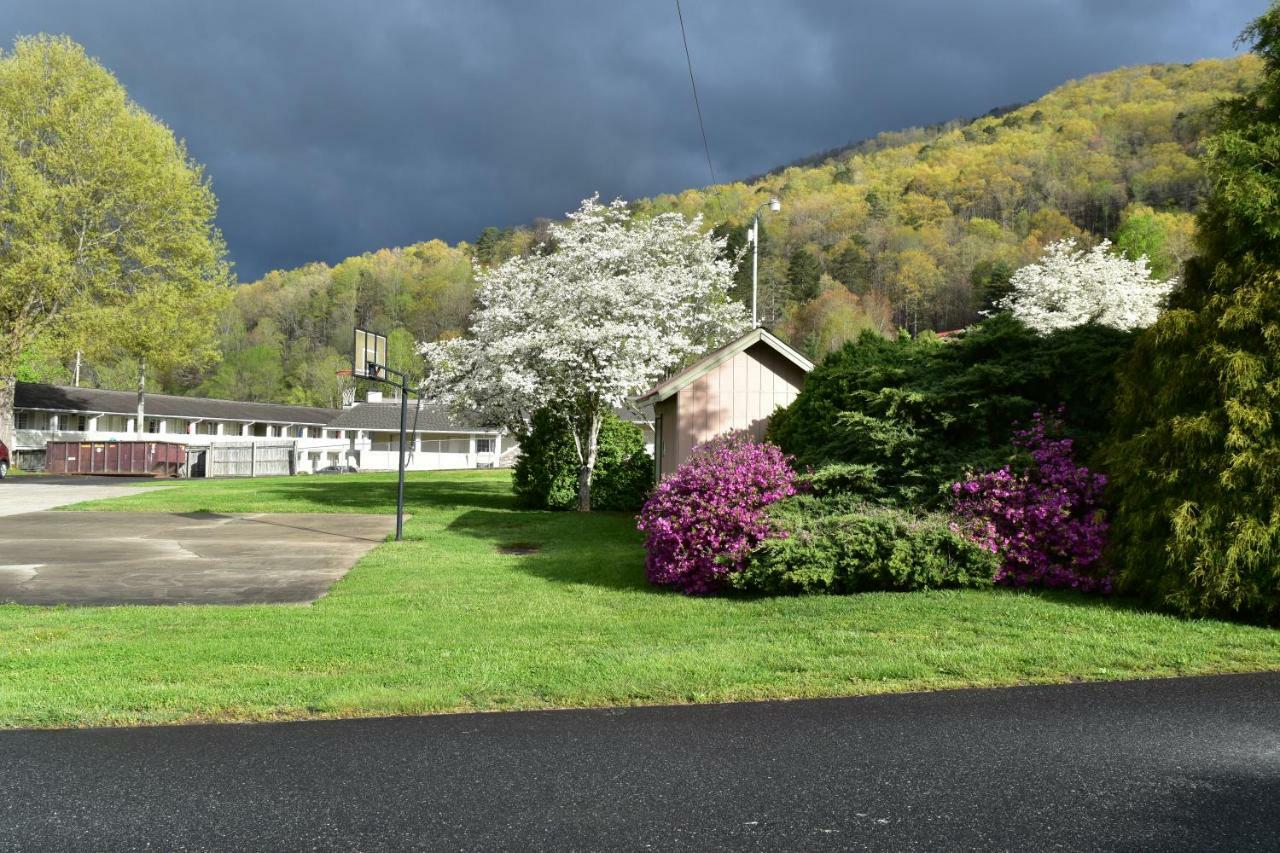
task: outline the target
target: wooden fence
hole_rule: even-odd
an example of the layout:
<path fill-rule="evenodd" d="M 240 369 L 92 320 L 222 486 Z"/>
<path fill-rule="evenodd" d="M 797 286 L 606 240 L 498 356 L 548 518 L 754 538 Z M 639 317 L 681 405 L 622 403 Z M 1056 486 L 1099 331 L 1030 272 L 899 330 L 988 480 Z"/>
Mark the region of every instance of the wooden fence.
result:
<path fill-rule="evenodd" d="M 244 443 L 215 443 L 205 446 L 192 446 L 188 448 L 188 470 L 191 477 L 235 477 L 288 476 L 296 473 L 297 451 L 295 442 L 266 442 Z"/>

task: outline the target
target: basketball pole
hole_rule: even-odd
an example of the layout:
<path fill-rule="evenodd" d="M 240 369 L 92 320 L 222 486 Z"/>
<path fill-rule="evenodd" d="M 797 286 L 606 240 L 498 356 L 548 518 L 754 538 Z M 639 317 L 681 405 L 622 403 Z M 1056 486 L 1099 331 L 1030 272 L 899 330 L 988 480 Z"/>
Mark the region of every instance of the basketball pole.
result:
<path fill-rule="evenodd" d="M 403 541 L 404 498 L 406 463 L 407 401 L 409 390 L 407 374 L 390 368 L 381 362 L 387 361 L 387 338 L 356 326 L 353 337 L 353 359 L 352 376 L 395 386 L 396 384 L 387 378 L 387 374 L 398 376 L 400 395 L 400 411 L 396 527 L 395 541 Z"/>
<path fill-rule="evenodd" d="M 400 388 L 400 409 L 396 526 L 395 541 L 403 541 L 404 497 L 406 466 L 405 444 L 407 436 L 407 401 L 409 392 L 408 379 L 406 374 L 382 365 L 370 363 L 372 371 L 366 375 L 366 378 Z M 399 380 L 399 385 L 385 378 L 385 374 L 394 374 Z"/>
<path fill-rule="evenodd" d="M 383 365 L 373 365 L 375 374 L 393 374 L 399 379 L 400 401 L 400 412 L 398 460 L 397 507 L 395 541 L 403 541 L 404 496 L 406 467 L 406 456 L 405 447 L 407 428 L 407 400 L 409 391 L 407 375 Z M 395 383 L 381 376 L 370 376 L 377 381 L 397 387 Z"/>
<path fill-rule="evenodd" d="M 407 378 L 402 372 L 400 378 L 400 414 L 398 476 L 396 534 L 395 541 L 402 541 L 403 534 L 404 498 L 406 459 L 405 447 L 407 420 L 407 399 L 408 395 Z"/>

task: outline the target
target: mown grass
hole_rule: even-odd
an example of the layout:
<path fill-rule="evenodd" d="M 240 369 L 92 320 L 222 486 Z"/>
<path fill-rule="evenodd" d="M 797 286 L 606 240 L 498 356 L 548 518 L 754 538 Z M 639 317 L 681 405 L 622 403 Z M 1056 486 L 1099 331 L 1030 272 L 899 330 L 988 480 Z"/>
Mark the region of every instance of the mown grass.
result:
<path fill-rule="evenodd" d="M 629 516 L 532 512 L 514 507 L 506 472 L 451 472 L 410 476 L 406 543 L 379 545 L 320 601 L 310 606 L 55 608 L 0 605 L 0 726 L 59 726 L 281 719 L 848 695 L 970 686 L 1280 669 L 1280 632 L 1223 622 L 1187 621 L 1081 596 L 976 591 L 795 598 L 690 598 L 653 589 L 644 582 L 640 539 Z M 100 510 L 392 512 L 395 479 L 383 474 L 249 481 L 203 481 L 82 506 Z M 510 556 L 499 552 L 503 545 L 540 546 L 534 555 Z"/>

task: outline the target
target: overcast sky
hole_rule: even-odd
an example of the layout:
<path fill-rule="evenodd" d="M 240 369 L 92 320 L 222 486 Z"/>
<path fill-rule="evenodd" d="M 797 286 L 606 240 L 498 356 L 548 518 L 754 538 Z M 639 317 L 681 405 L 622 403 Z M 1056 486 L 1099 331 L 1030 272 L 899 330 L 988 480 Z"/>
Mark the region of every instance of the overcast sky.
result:
<path fill-rule="evenodd" d="M 333 262 L 360 252 L 433 238 L 472 240 L 485 225 L 513 225 L 562 214 L 591 192 L 631 198 L 710 183 L 672 0 L 0 0 L 0 34 L 66 33 L 116 73 L 136 101 L 170 125 L 207 169 L 220 202 L 219 221 L 241 280 L 313 260 Z M 1065 80 L 1123 65 L 1230 55 L 1240 29 L 1267 6 L 1263 0 L 682 0 L 714 165 L 720 179 L 740 178 L 884 130 L 980 114 L 993 107 L 1032 99 Z"/>

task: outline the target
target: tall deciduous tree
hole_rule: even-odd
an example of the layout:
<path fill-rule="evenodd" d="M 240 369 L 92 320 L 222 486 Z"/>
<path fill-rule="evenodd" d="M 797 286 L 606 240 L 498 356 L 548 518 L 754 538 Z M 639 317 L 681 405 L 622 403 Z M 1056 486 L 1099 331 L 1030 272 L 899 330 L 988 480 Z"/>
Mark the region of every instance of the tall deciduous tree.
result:
<path fill-rule="evenodd" d="M 830 277 L 823 276 L 823 291 L 813 300 L 791 306 L 782 322 L 776 330 L 779 335 L 817 361 L 851 341 L 856 341 L 865 330 L 887 335 L 892 332 L 891 314 L 885 301 L 873 292 L 867 293 L 867 303 Z M 880 316 L 873 316 L 871 312 L 878 312 Z"/>
<path fill-rule="evenodd" d="M 1280 6 L 1273 5 L 1245 33 L 1266 66 L 1259 85 L 1224 106 L 1219 132 L 1207 141 L 1205 166 L 1212 187 L 1199 221 L 1202 254 L 1186 264 L 1186 286 L 1174 295 L 1170 308 L 1140 338 L 1122 377 L 1113 442 L 1108 452 L 1116 501 L 1112 553 L 1123 587 L 1190 614 L 1239 613 L 1280 623 L 1280 203 Z"/>
<path fill-rule="evenodd" d="M 1122 330 L 1140 329 L 1152 325 L 1174 285 L 1173 281 L 1160 281 L 1152 277 L 1145 256 L 1132 261 L 1108 252 L 1109 244 L 1106 240 L 1088 251 L 1078 250 L 1074 238 L 1050 243 L 1040 261 L 1020 268 L 1010 279 L 1010 292 L 997 306 L 1009 310 L 1032 329 L 1044 333 L 1094 322 Z"/>
<path fill-rule="evenodd" d="M 141 418 L 143 365 L 162 367 L 209 358 L 217 313 L 229 297 L 225 247 L 213 223 L 217 203 L 202 173 L 170 130 L 131 101 L 114 77 L 65 36 L 20 38 L 10 53 L 0 56 L 0 440 L 12 441 L 14 387 L 21 354 L 40 337 L 69 341 L 74 337 L 132 355 L 139 363 L 139 413 Z"/>
<path fill-rule="evenodd" d="M 702 232 L 700 219 L 688 220 L 677 212 L 635 221 L 622 200 L 604 206 L 591 197 L 564 222 L 547 226 L 556 250 L 512 259 L 491 270 L 478 271 L 477 309 L 471 319 L 471 337 L 424 345 L 433 395 L 453 406 L 523 434 L 534 412 L 549 405 L 564 413 L 574 436 L 579 465 L 578 509 L 589 512 L 600 425 L 605 414 L 644 390 L 666 372 L 747 328 L 746 308 L 727 297 L 733 282 L 734 264 L 723 256 L 723 241 Z"/>

